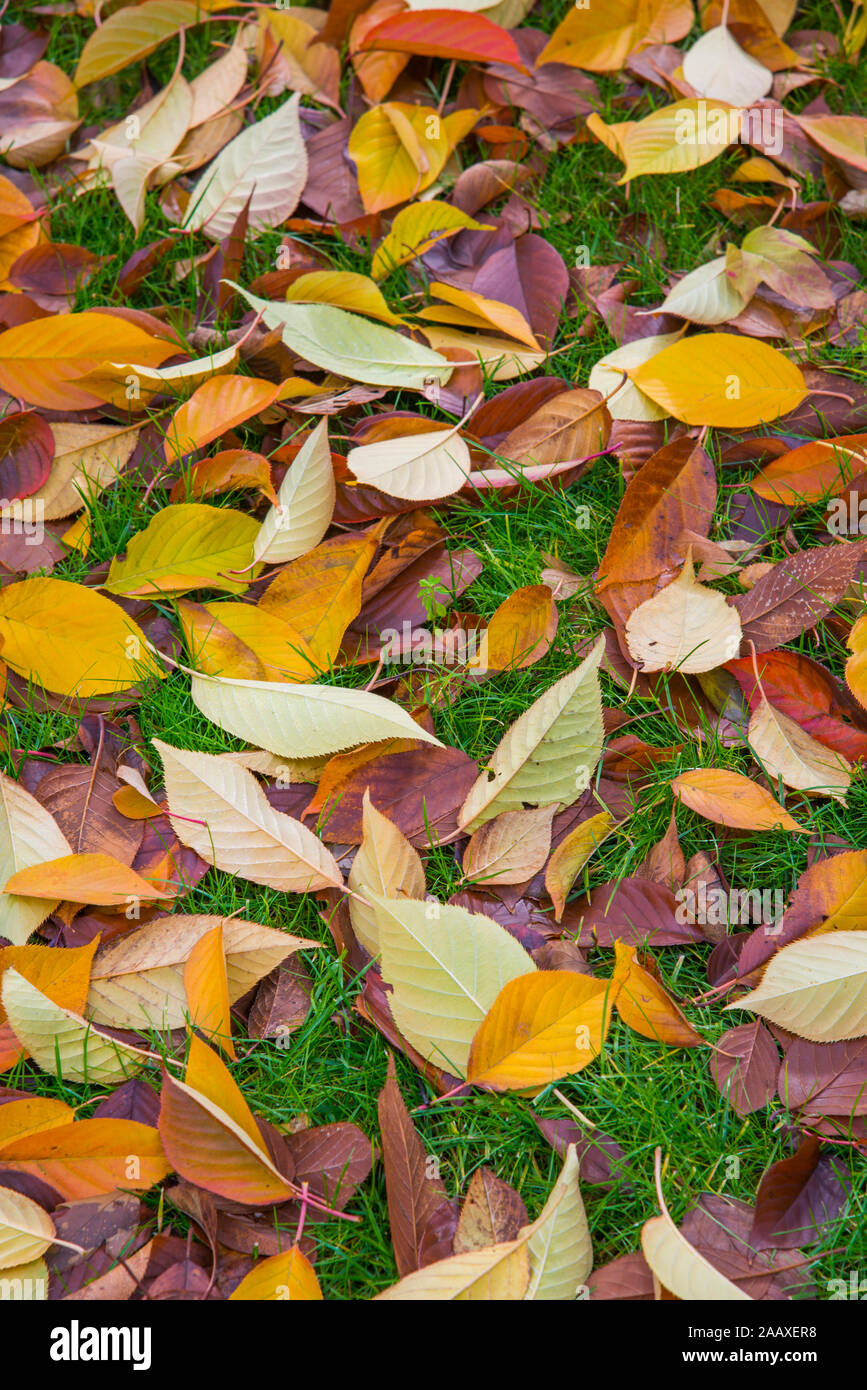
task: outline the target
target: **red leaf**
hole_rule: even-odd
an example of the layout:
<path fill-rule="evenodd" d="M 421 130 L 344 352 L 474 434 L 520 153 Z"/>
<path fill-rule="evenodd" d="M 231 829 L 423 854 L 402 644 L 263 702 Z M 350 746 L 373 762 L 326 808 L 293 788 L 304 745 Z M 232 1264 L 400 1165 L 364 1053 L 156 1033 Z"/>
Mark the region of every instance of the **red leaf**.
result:
<path fill-rule="evenodd" d="M 471 62 L 498 62 L 526 71 L 515 43 L 507 31 L 482 15 L 444 8 L 394 15 L 372 30 L 359 46 L 359 51 L 374 50 L 400 52 Z"/>
<path fill-rule="evenodd" d="M 5 505 L 17 499 L 29 497 L 40 489 L 48 478 L 55 450 L 54 439 L 47 423 L 34 411 L 22 411 L 0 420 L 0 495 Z"/>

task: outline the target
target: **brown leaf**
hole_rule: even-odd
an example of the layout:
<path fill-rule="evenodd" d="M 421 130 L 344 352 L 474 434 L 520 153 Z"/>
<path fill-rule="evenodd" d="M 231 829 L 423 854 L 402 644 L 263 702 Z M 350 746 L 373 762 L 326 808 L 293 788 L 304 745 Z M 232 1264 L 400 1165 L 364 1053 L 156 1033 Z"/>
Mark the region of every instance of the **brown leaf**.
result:
<path fill-rule="evenodd" d="M 437 1162 L 428 1156 L 406 1108 L 398 1083 L 393 1055 L 389 1054 L 387 1079 L 379 1097 L 378 1108 L 386 1182 L 390 1228 L 398 1271 L 401 1277 L 452 1254 L 452 1241 L 457 1224 L 457 1214 L 437 1173 Z M 437 1239 L 433 1243 L 425 1241 L 425 1234 L 436 1225 Z"/>
<path fill-rule="evenodd" d="M 489 1168 L 482 1166 L 474 1172 L 464 1199 L 454 1238 L 454 1253 L 458 1254 L 515 1239 L 521 1229 L 529 1220 L 527 1210 L 520 1196 L 511 1185 L 497 1177 Z"/>
<path fill-rule="evenodd" d="M 105 852 L 126 865 L 132 865 L 141 845 L 144 832 L 143 824 L 122 816 L 113 803 L 113 797 L 122 785 L 117 779 L 93 764 L 60 764 L 50 769 L 41 780 L 35 796 L 56 820 L 75 853 Z"/>
<path fill-rule="evenodd" d="M 320 835 L 327 841 L 348 844 L 360 844 L 363 832 L 362 818 L 364 792 L 369 788 L 371 801 L 416 847 L 452 837 L 457 829 L 457 813 L 478 775 L 478 765 L 458 749 L 443 747 L 386 754 L 350 773 L 332 793 L 331 797 L 319 814 Z"/>
<path fill-rule="evenodd" d="M 731 601 L 741 617 L 744 642 L 741 655 L 749 656 L 749 642 L 753 643 L 757 652 L 764 652 L 790 641 L 822 620 L 843 595 L 855 575 L 863 553 L 864 541 L 846 542 L 797 552 L 779 563 L 744 595 L 737 595 Z"/>
<path fill-rule="evenodd" d="M 300 960 L 290 960 L 261 981 L 247 1020 L 247 1029 L 251 1037 L 288 1037 L 303 1024 L 311 1007 L 312 980 L 307 969 Z"/>
<path fill-rule="evenodd" d="M 747 1115 L 765 1107 L 774 1095 L 779 1058 L 776 1046 L 770 1033 L 759 1018 L 752 1022 L 730 1029 L 719 1038 L 710 1055 L 710 1069 L 718 1089 L 739 1114 Z"/>

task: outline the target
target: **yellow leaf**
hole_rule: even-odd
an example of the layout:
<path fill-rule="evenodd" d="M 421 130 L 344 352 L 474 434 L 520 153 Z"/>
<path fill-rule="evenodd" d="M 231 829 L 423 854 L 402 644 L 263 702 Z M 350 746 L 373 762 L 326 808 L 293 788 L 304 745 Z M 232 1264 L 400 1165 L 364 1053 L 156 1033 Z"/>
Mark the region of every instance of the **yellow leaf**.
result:
<path fill-rule="evenodd" d="M 364 884 L 364 895 L 374 908 L 382 960 L 382 977 L 394 990 L 389 1000 L 394 1018 L 403 1036 L 424 1056 L 455 1075 L 464 1076 L 473 1037 L 505 982 L 535 970 L 531 957 L 509 933 L 491 918 L 454 906 L 383 897 Z"/>
<path fill-rule="evenodd" d="M 517 1240 L 477 1250 L 468 1251 L 431 1264 L 406 1276 L 396 1284 L 377 1296 L 377 1301 L 514 1301 L 524 1298 L 529 1283 L 530 1267 L 527 1241 Z"/>
<path fill-rule="evenodd" d="M 363 314 L 394 326 L 400 326 L 405 320 L 390 309 L 374 280 L 362 274 L 346 271 L 313 271 L 300 276 L 291 284 L 286 293 L 286 299 L 291 302 L 326 303 L 346 310 Z"/>
<path fill-rule="evenodd" d="M 538 63 L 558 62 L 596 72 L 619 72 L 631 53 L 650 44 L 677 42 L 688 34 L 693 22 L 692 4 L 687 0 L 605 0 L 605 5 L 572 5 L 541 54 Z"/>
<path fill-rule="evenodd" d="M 444 117 L 431 107 L 394 102 L 388 102 L 371 108 L 360 117 L 349 138 L 348 155 L 357 165 L 359 189 L 366 212 L 371 213 L 381 211 L 414 197 L 435 181 L 455 146 L 474 126 L 480 114 L 477 110 L 465 109 Z"/>
<path fill-rule="evenodd" d="M 553 804 L 571 805 L 585 789 L 601 751 L 603 736 L 601 694 L 598 671 L 604 644 L 601 638 L 583 662 L 552 685 L 510 727 L 468 794 L 459 814 L 460 827 L 471 831 L 503 811 L 517 809 L 526 803 L 537 806 Z"/>
<path fill-rule="evenodd" d="M 375 252 L 370 272 L 375 280 L 382 279 L 398 267 L 423 254 L 438 242 L 465 229 L 492 230 L 494 225 L 481 223 L 454 206 L 432 199 L 413 204 L 399 211 L 393 219 L 390 230 Z M 509 187 L 504 183 L 504 193 Z"/>
<path fill-rule="evenodd" d="M 70 854 L 71 848 L 53 817 L 21 784 L 0 772 L 0 886 L 4 886 L 19 869 Z M 4 891 L 0 899 L 0 935 L 16 945 L 23 944 L 59 903 L 59 898 L 53 902 L 42 899 L 17 897 Z"/>
<path fill-rule="evenodd" d="M 117 906 L 126 904 L 128 900 L 159 901 L 168 895 L 164 885 L 157 887 L 107 853 L 79 853 L 37 863 L 18 871 L 4 885 L 5 891 L 55 901 L 72 902 L 87 905 Z"/>
<path fill-rule="evenodd" d="M 229 1301 L 287 1301 L 292 1300 L 307 1301 L 322 1300 L 323 1296 L 312 1266 L 300 1250 L 294 1246 L 288 1251 L 258 1261 L 229 1296 Z"/>
<path fill-rule="evenodd" d="M 697 98 L 684 100 L 659 109 L 631 126 L 621 139 L 625 168 L 619 183 L 623 184 L 638 176 L 687 172 L 718 158 L 728 146 L 738 141 L 741 131 L 742 111 L 738 108 Z"/>
<path fill-rule="evenodd" d="M 385 897 L 422 899 L 425 893 L 425 874 L 419 854 L 395 825 L 371 803 L 369 790 L 365 790 L 362 813 L 362 840 L 349 873 L 348 886 L 358 896 L 349 899 L 349 911 L 353 929 L 362 946 L 373 956 L 379 955 L 379 934 L 376 909 L 364 901 L 366 888 Z"/>
<path fill-rule="evenodd" d="M 165 674 L 150 653 L 143 633 L 121 608 L 91 588 L 50 577 L 28 579 L 5 587 L 0 594 L 0 636 L 4 661 L 17 672 L 55 694 L 81 698 L 124 690 L 142 679 Z"/>
<path fill-rule="evenodd" d="M 523 315 L 511 305 L 500 301 L 489 299 L 471 290 L 464 290 L 435 282 L 429 286 L 430 294 L 451 307 L 443 308 L 439 305 L 434 305 L 421 310 L 418 316 L 428 320 L 501 333 L 522 342 L 532 350 L 540 350 L 540 345 Z"/>
<path fill-rule="evenodd" d="M 277 504 L 269 510 L 255 539 L 253 552 L 254 560 L 274 564 L 293 560 L 315 548 L 323 538 L 330 524 L 334 510 L 336 490 L 329 443 L 327 416 L 323 418 L 305 439 L 299 452 L 291 464 L 279 490 Z"/>
<path fill-rule="evenodd" d="M 595 850 L 610 833 L 615 824 L 614 817 L 607 811 L 602 811 L 577 826 L 557 847 L 552 854 L 545 873 L 545 887 L 555 907 L 555 919 L 560 922 L 565 907 L 566 898 L 578 874 Z"/>
<path fill-rule="evenodd" d="M 285 622 L 308 643 L 320 668 L 326 670 L 337 657 L 345 631 L 360 612 L 363 582 L 377 550 L 377 540 L 374 533 L 336 536 L 320 543 L 315 549 L 289 563 L 269 585 L 259 601 L 258 607 L 263 613 Z"/>
<path fill-rule="evenodd" d="M 780 352 L 758 339 L 723 333 L 695 335 L 672 344 L 642 366 L 628 370 L 633 383 L 672 416 L 689 424 L 736 428 L 771 422 L 795 409 L 809 393 L 801 370 Z"/>
<path fill-rule="evenodd" d="M 145 529 L 130 538 L 125 557 L 112 560 L 105 587 L 111 593 L 137 597 L 184 592 L 204 587 L 240 593 L 258 572 L 253 568 L 246 577 L 231 578 L 228 572 L 246 569 L 252 557 L 253 546 L 260 529 L 256 519 L 243 512 L 196 503 L 169 505 L 158 513 Z"/>
<path fill-rule="evenodd" d="M 501 990 L 473 1039 L 466 1071 L 468 1082 L 499 1091 L 538 1089 L 582 1070 L 599 1055 L 609 1024 L 617 987 L 611 982 L 565 970 L 537 972 L 514 978 Z"/>
<path fill-rule="evenodd" d="M 575 1145 L 569 1144 L 561 1172 L 538 1218 L 520 1232 L 520 1238 L 527 1240 L 530 1258 L 531 1274 L 525 1300 L 574 1301 L 592 1268 L 593 1260 L 592 1242 L 580 1189 L 580 1165 Z"/>
<path fill-rule="evenodd" d="M 74 79 L 76 86 L 80 87 L 113 74 L 154 51 L 160 44 L 186 26 L 196 24 L 201 18 L 200 11 L 210 8 L 207 3 L 190 3 L 186 0 L 147 0 L 143 5 L 118 11 L 108 16 L 88 39 L 80 55 Z"/>
<path fill-rule="evenodd" d="M 151 1059 L 151 1053 L 130 1047 L 101 1033 L 82 1017 L 56 1004 L 11 967 L 2 974 L 2 1003 L 15 1035 L 36 1063 L 47 1073 L 75 1082 L 111 1086 L 120 1084 Z"/>
<path fill-rule="evenodd" d="M 38 1259 L 52 1242 L 55 1235 L 54 1225 L 48 1213 L 32 1199 L 8 1187 L 0 1187 L 0 1271 L 9 1271 L 10 1267 L 31 1262 Z M 9 1276 L 0 1274 L 0 1283 L 4 1283 Z"/>
<path fill-rule="evenodd" d="M 198 669 L 208 674 L 267 681 L 310 681 L 321 667 L 316 657 L 304 638 L 279 617 L 253 604 L 238 602 L 224 602 L 202 605 L 181 600 L 177 607 L 187 644 Z"/>

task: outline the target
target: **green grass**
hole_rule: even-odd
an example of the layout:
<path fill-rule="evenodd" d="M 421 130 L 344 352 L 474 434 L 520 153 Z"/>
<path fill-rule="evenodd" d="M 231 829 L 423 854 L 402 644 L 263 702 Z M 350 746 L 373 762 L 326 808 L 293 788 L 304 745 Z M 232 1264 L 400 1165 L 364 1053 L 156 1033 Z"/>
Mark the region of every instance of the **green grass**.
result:
<path fill-rule="evenodd" d="M 669 1156 L 664 1189 L 676 1220 L 707 1190 L 752 1202 L 763 1169 L 786 1153 L 787 1117 L 781 1101 L 743 1121 L 719 1095 L 709 1073 L 707 1049 L 671 1050 L 643 1039 L 615 1019 L 602 1058 L 557 1089 L 626 1150 L 630 1181 L 584 1192 L 598 1264 L 638 1248 L 640 1227 L 657 1210 L 653 1182 L 654 1148 Z M 314 901 L 268 891 L 213 871 L 176 907 L 179 912 L 236 913 L 325 942 L 306 957 L 314 982 L 313 1009 L 286 1049 L 255 1039 L 232 1069 L 253 1109 L 278 1125 L 303 1114 L 312 1125 L 346 1119 L 377 1139 L 376 1097 L 385 1077 L 387 1044 L 352 1011 L 359 981 L 345 978 Z M 618 162 L 594 141 L 566 147 L 551 156 L 545 178 L 533 194 L 547 236 L 571 266 L 584 245 L 595 265 L 622 261 L 639 286 L 631 301 L 653 305 L 663 296 L 667 273 L 689 271 L 744 234 L 707 205 L 743 157 L 737 150 L 686 176 L 642 179 L 620 188 Z M 487 618 L 516 587 L 537 582 L 548 551 L 588 578 L 601 558 L 624 486 L 615 460 L 606 457 L 563 495 L 526 487 L 517 506 L 490 495 L 443 510 L 438 517 L 455 547 L 471 545 L 485 560 L 482 574 L 459 602 Z M 560 1101 L 548 1090 L 534 1101 L 478 1094 L 419 1112 L 416 1121 L 451 1193 L 462 1193 L 476 1167 L 485 1163 L 518 1188 L 532 1216 L 539 1212 L 560 1165 L 534 1124 L 533 1115 L 563 1117 Z M 499 677 L 466 693 L 435 716 L 438 737 L 482 759 L 536 695 L 574 665 L 573 643 L 601 629 L 604 617 L 588 586 L 562 606 L 558 636 L 546 658 L 529 671 Z M 642 719 L 628 727 L 654 746 L 676 749 L 669 761 L 658 764 L 628 826 L 602 846 L 574 891 L 632 873 L 666 829 L 671 809 L 670 781 L 681 768 L 699 765 L 751 770 L 745 750 L 688 742 L 665 710 L 633 695 L 627 710 Z M 383 1173 L 380 1164 L 350 1205 L 363 1221 L 317 1224 L 318 1270 L 326 1298 L 370 1297 L 397 1277 L 390 1245 Z M 149 193 L 147 225 L 137 238 L 110 189 L 62 205 L 51 215 L 51 236 L 113 258 L 78 295 L 76 309 L 113 302 L 115 275 L 134 249 L 169 232 L 156 195 Z M 197 713 L 183 673 L 148 688 L 137 712 L 145 738 L 160 736 L 180 746 L 216 753 L 239 745 Z M 127 479 L 101 495 L 87 560 L 73 555 L 54 575 L 80 581 L 92 566 L 117 554 L 167 499 L 160 488 L 143 504 L 142 491 Z M 803 838 L 779 834 L 724 840 L 720 861 L 734 886 L 792 889 L 807 863 Z M 821 1297 L 825 1282 L 867 1262 L 867 1236 L 851 1215 L 864 1200 L 867 1166 L 857 1148 L 831 1150 L 853 1181 L 853 1206 L 808 1254 Z M 176 259 L 208 248 L 203 238 L 177 237 L 177 246 L 148 276 L 130 302 L 143 309 L 168 302 L 180 327 L 196 308 L 197 276 L 177 284 L 171 268 Z M 846 811 L 834 803 L 788 804 L 822 836 L 841 835 L 856 847 L 867 847 L 867 787 L 857 779 Z M 583 385 L 592 364 L 615 344 L 600 323 L 591 339 L 573 339 L 575 323 L 564 320 L 549 371 Z M 691 999 L 705 990 L 707 947 L 665 948 L 656 953 L 663 978 L 678 998 Z M 11 709 L 6 715 L 11 746 L 39 750 L 73 734 L 74 719 Z M 82 118 L 102 127 L 125 116 L 140 87 L 138 69 L 115 77 L 98 107 L 89 88 L 82 95 Z M 90 1107 L 103 1092 L 59 1082 L 24 1062 L 4 1081 Z M 832 63 L 827 73 L 839 86 L 825 88 L 832 109 L 859 114 L 867 107 L 861 67 Z M 53 21 L 48 58 L 70 73 L 91 25 L 65 16 Z M 627 213 L 642 213 L 666 240 L 664 262 L 619 240 L 618 225 Z M 677 819 L 684 853 L 716 852 L 719 832 L 707 822 L 680 807 Z M 661 92 L 644 93 L 634 109 L 614 102 L 622 90 L 619 80 L 601 78 L 604 119 L 628 119 L 664 102 Z M 709 1042 L 747 1015 L 687 1003 L 687 1016 Z M 231 33 L 213 25 L 188 36 L 184 72 L 191 78 L 215 55 L 210 42 Z M 428 858 L 428 888 L 443 897 L 457 888 L 460 875 L 449 849 Z M 270 233 L 247 246 L 242 283 L 272 267 L 280 234 Z M 818 647 L 802 638 L 802 648 L 840 674 L 845 655 L 835 634 L 821 624 Z M 859 225 L 841 222 L 841 256 L 867 271 L 867 248 Z M 397 1073 L 411 1109 L 432 1098 L 415 1069 L 399 1055 Z M 332 238 L 318 243 L 338 268 L 368 270 L 369 258 Z M 798 27 L 839 29 L 833 6 L 823 2 L 805 6 Z M 169 78 L 178 46 L 168 43 L 147 61 L 156 88 Z M 810 352 L 821 365 L 860 370 L 863 358 L 854 349 Z M 530 21 L 550 31 L 568 6 L 542 3 Z M 383 286 L 393 303 L 410 287 L 401 270 Z M 729 493 L 722 490 L 714 535 L 725 538 Z M 595 973 L 608 973 L 614 953 L 591 952 Z M 621 707 L 624 693 L 604 680 L 606 704 Z M 590 507 L 591 528 L 575 528 L 577 504 Z M 791 95 L 786 106 L 798 110 L 818 89 Z M 26 6 L 11 4 L 5 20 L 26 19 Z M 804 199 L 824 197 L 823 187 L 804 184 Z M 367 676 L 360 670 L 337 679 L 361 684 Z M 797 534 L 807 541 L 809 518 L 801 518 Z M 418 409 L 414 397 L 397 404 Z"/>

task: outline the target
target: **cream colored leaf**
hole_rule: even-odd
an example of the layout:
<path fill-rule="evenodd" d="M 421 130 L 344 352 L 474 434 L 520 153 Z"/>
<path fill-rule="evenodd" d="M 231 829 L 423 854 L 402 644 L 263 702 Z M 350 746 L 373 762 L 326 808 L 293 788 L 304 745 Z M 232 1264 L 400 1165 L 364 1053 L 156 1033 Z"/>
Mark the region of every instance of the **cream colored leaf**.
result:
<path fill-rule="evenodd" d="M 662 1285 L 679 1299 L 686 1301 L 752 1301 L 748 1295 L 723 1275 L 685 1239 L 674 1223 L 663 1203 L 663 1214 L 646 1222 L 642 1228 L 641 1243 L 644 1256 L 653 1273 Z"/>
<path fill-rule="evenodd" d="M 804 792 L 832 797 L 845 804 L 847 791 L 851 782 L 852 766 L 843 756 L 819 743 L 793 719 L 774 708 L 764 696 L 751 716 L 747 733 L 747 741 L 758 756 L 773 783 L 781 776 L 785 785 Z"/>
<path fill-rule="evenodd" d="M 363 838 L 349 873 L 348 887 L 363 898 L 367 889 L 386 897 L 421 899 L 425 896 L 425 873 L 420 856 L 396 826 L 373 805 L 367 789 L 363 799 L 362 822 Z M 374 957 L 380 953 L 376 911 L 357 898 L 350 898 L 349 911 L 353 929 L 361 945 Z"/>
<path fill-rule="evenodd" d="M 769 961 L 759 987 L 727 1007 L 750 1010 L 794 1033 L 815 1042 L 835 1042 L 867 1035 L 867 931 L 840 931 L 798 940 L 784 947 Z"/>
<path fill-rule="evenodd" d="M 219 241 L 230 233 L 238 216 L 249 200 L 248 220 L 251 232 L 278 226 L 294 211 L 307 180 L 308 160 L 298 112 L 301 94 L 296 94 L 268 116 L 247 127 L 225 147 L 201 177 L 192 192 L 183 226 L 188 231 L 203 231 L 212 241 Z"/>
<path fill-rule="evenodd" d="M 5 1270 L 2 1275 L 3 1297 L 12 1301 L 44 1301 L 48 1300 L 49 1278 L 48 1267 L 43 1259 L 38 1259 L 13 1266 Z"/>
<path fill-rule="evenodd" d="M 625 369 L 639 366 L 679 339 L 680 333 L 653 336 L 636 340 L 618 348 L 598 359 L 591 370 L 587 384 L 590 389 L 597 390 L 604 396 L 614 392 L 606 405 L 613 420 L 652 421 L 666 419 L 667 412 L 624 377 Z M 616 384 L 622 380 L 623 384 L 615 391 Z"/>
<path fill-rule="evenodd" d="M 768 94 L 773 83 L 773 73 L 746 52 L 731 34 L 726 26 L 719 25 L 705 32 L 683 56 L 683 77 L 699 96 L 728 103 L 734 106 L 749 107 Z"/>
<path fill-rule="evenodd" d="M 380 696 L 360 690 L 317 685 L 278 685 L 268 682 L 236 680 L 193 674 L 190 693 L 197 708 L 221 728 L 269 752 L 292 759 L 313 757 L 395 737 L 412 738 L 441 747 L 440 742 L 412 719 L 403 707 Z"/>
<path fill-rule="evenodd" d="M 92 1022 L 101 1027 L 168 1030 L 183 1027 L 188 1013 L 183 968 L 191 950 L 208 931 L 222 925 L 230 1003 L 235 1003 L 298 948 L 315 949 L 320 944 L 243 919 L 204 915 L 164 917 L 108 942 L 95 956 L 85 1011 Z"/>
<path fill-rule="evenodd" d="M 147 394 L 170 390 L 174 393 L 193 389 L 204 381 L 234 367 L 239 358 L 239 348 L 234 344 L 222 350 L 207 356 L 163 368 L 152 368 L 133 363 L 108 363 L 108 367 L 124 380 L 132 373 L 137 379 L 137 386 L 140 391 Z"/>
<path fill-rule="evenodd" d="M 527 1244 L 522 1241 L 513 1241 L 477 1250 L 473 1250 L 438 1261 L 406 1276 L 396 1284 L 377 1296 L 375 1301 L 515 1301 L 523 1298 L 529 1282 L 529 1257 Z"/>
<path fill-rule="evenodd" d="M 737 656 L 742 638 L 741 622 L 737 612 L 720 593 L 701 584 L 696 580 L 690 555 L 677 579 L 637 607 L 631 614 L 626 625 L 626 641 L 630 654 L 642 671 L 677 670 L 680 674 L 703 673 L 712 670 Z"/>
<path fill-rule="evenodd" d="M 582 663 L 543 693 L 509 729 L 466 798 L 459 816 L 460 827 L 471 832 L 503 811 L 519 809 L 525 802 L 537 806 L 555 804 L 564 807 L 573 803 L 589 784 L 590 774 L 599 757 L 603 740 L 602 709 L 598 670 L 604 647 L 602 638 Z"/>
<path fill-rule="evenodd" d="M 371 485 L 392 496 L 406 500 L 427 501 L 443 498 L 460 490 L 472 470 L 469 448 L 455 428 L 448 430 L 439 430 L 421 434 L 412 434 L 352 448 L 347 457 L 347 465 L 361 483 Z"/>
<path fill-rule="evenodd" d="M 19 870 L 71 854 L 72 849 L 53 817 L 21 784 L 0 772 L 0 884 L 5 884 Z M 4 937 L 14 945 L 23 945 L 31 934 L 54 910 L 58 903 L 47 900 L 19 896 L 3 892 L 0 896 L 0 937 Z"/>
<path fill-rule="evenodd" d="M 242 29 L 239 27 L 238 35 L 230 48 L 189 83 L 193 101 L 189 125 L 193 129 L 222 114 L 232 103 L 246 80 L 248 61 L 242 38 Z"/>
<path fill-rule="evenodd" d="M 55 1233 L 54 1224 L 46 1211 L 29 1197 L 7 1187 L 0 1187 L 0 1271 L 7 1271 L 12 1267 L 37 1260 L 53 1241 Z"/>
<path fill-rule="evenodd" d="M 84 1018 L 59 1006 L 34 986 L 11 965 L 2 975 L 2 1003 L 15 1036 L 37 1064 L 46 1072 L 74 1082 L 110 1086 L 118 1085 L 151 1059 L 151 1054 L 128 1046 L 100 1033 Z"/>
<path fill-rule="evenodd" d="M 228 281 L 261 316 L 267 327 L 281 329 L 284 343 L 295 353 L 323 370 L 366 384 L 422 390 L 429 381 L 445 382 L 455 369 L 452 362 L 386 326 L 326 304 L 281 303 L 266 301 Z"/>
<path fill-rule="evenodd" d="M 41 503 L 44 508 L 42 514 L 45 521 L 66 517 L 80 510 L 88 502 L 95 499 L 103 489 L 119 477 L 135 448 L 140 432 L 140 427 L 97 424 L 81 424 L 64 421 L 48 423 L 55 442 L 55 453 L 48 479 L 30 500 L 34 504 Z"/>
<path fill-rule="evenodd" d="M 485 822 L 472 836 L 465 850 L 462 865 L 465 878 L 488 885 L 506 885 L 523 883 L 533 877 L 544 865 L 550 850 L 552 821 L 558 805 L 554 804 L 534 809 L 506 811 Z"/>
<path fill-rule="evenodd" d="M 289 467 L 278 494 L 278 505 L 270 507 L 254 544 L 254 560 L 270 564 L 289 562 L 314 549 L 323 538 L 330 524 L 335 507 L 336 489 L 329 445 L 327 417 L 323 418 L 307 438 L 298 454 Z"/>
<path fill-rule="evenodd" d="M 519 1233 L 519 1239 L 528 1240 L 531 1273 L 524 1300 L 550 1300 L 573 1301 L 592 1270 L 593 1258 L 592 1243 L 580 1189 L 580 1166 L 575 1145 L 569 1145 L 561 1172 L 538 1218 Z"/>
<path fill-rule="evenodd" d="M 502 987 L 512 979 L 535 971 L 534 962 L 517 940 L 491 918 L 454 906 L 387 898 L 368 890 L 365 895 L 374 908 L 379 935 L 382 977 L 394 989 L 389 1001 L 396 1024 L 405 1038 L 426 1058 L 455 1075 L 465 1077 L 471 1042 Z"/>
<path fill-rule="evenodd" d="M 281 757 L 267 751 L 255 749 L 247 751 L 223 753 L 218 756 L 258 774 L 277 778 L 286 786 L 298 783 L 303 784 L 317 784 L 329 759 L 329 755 L 309 758 L 296 759 Z"/>
<path fill-rule="evenodd" d="M 668 294 L 659 311 L 677 315 L 695 323 L 710 325 L 725 322 L 733 318 L 745 308 L 747 301 L 734 286 L 726 272 L 727 258 L 720 256 L 682 277 Z"/>
<path fill-rule="evenodd" d="M 208 863 L 243 878 L 286 892 L 307 892 L 326 887 L 343 887 L 343 877 L 335 860 L 315 834 L 297 820 L 273 809 L 252 774 L 243 768 L 212 755 L 177 749 L 155 738 L 152 742 L 163 763 L 170 819 L 177 837 Z"/>

